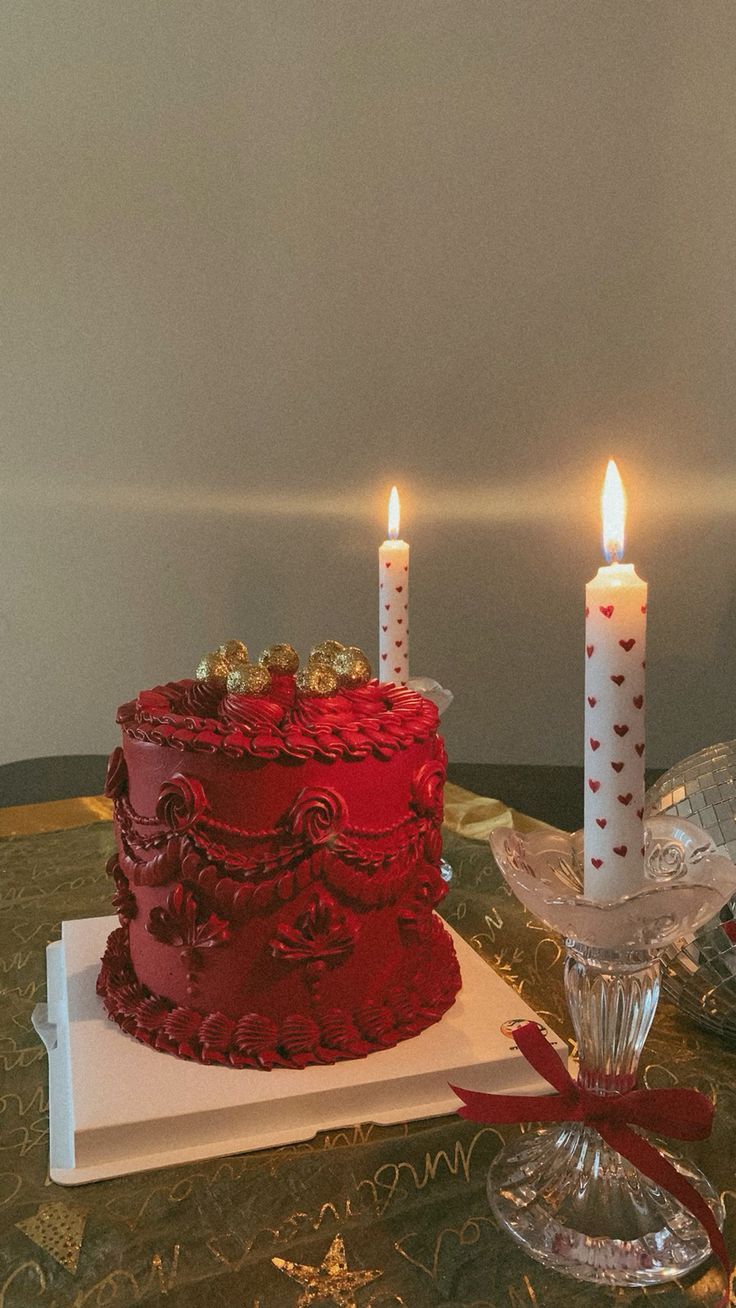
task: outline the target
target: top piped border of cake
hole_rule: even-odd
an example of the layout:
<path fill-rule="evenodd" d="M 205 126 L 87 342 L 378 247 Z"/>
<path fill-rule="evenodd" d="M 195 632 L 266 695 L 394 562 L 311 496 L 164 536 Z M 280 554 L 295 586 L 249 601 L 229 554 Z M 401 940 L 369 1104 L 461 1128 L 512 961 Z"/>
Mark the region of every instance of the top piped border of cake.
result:
<path fill-rule="evenodd" d="M 436 706 L 422 695 L 403 686 L 371 680 L 367 684 L 325 697 L 300 694 L 291 675 L 275 676 L 268 694 L 256 696 L 229 693 L 211 682 L 191 680 L 171 682 L 140 693 L 137 699 L 121 706 L 116 719 L 128 737 L 185 751 L 222 752 L 232 757 L 250 756 L 261 759 L 349 758 L 356 760 L 372 755 L 386 759 L 398 751 L 431 738 L 439 723 Z"/>

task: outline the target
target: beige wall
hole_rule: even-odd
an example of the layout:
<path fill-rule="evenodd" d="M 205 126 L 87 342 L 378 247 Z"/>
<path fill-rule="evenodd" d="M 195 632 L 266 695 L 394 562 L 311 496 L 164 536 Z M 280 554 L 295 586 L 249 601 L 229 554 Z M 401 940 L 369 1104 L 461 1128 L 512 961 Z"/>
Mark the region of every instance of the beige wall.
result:
<path fill-rule="evenodd" d="M 482 0 L 168 0 L 4 0 L 0 13 L 0 113 L 5 140 L 0 185 L 0 433 L 0 632 L 3 644 L 1 759 L 109 748 L 116 703 L 158 680 L 190 673 L 201 651 L 234 634 L 254 645 L 285 638 L 303 647 L 332 634 L 375 649 L 375 556 L 391 479 L 405 488 L 413 556 L 413 668 L 450 684 L 458 699 L 444 723 L 453 758 L 573 763 L 582 757 L 582 586 L 598 564 L 594 494 L 608 451 L 618 451 L 632 494 L 631 554 L 651 583 L 649 761 L 664 764 L 707 742 L 735 735 L 732 684 L 736 656 L 734 415 L 736 411 L 736 9 L 731 0 Z"/>

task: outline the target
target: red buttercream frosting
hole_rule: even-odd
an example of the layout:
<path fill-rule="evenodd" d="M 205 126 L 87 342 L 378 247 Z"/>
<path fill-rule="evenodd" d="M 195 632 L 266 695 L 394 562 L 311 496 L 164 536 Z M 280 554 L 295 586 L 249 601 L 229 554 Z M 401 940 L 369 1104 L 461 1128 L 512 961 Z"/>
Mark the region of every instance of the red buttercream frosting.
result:
<path fill-rule="evenodd" d="M 214 684 L 185 680 L 146 691 L 118 711 L 124 744 L 111 755 L 105 792 L 114 800 L 117 854 L 109 864 L 121 926 L 110 936 L 97 985 L 109 1014 L 126 1032 L 158 1048 L 194 1060 L 252 1067 L 294 1067 L 358 1057 L 416 1034 L 443 1016 L 460 988 L 460 974 L 450 937 L 433 911 L 447 890 L 439 872 L 445 755 L 434 705 L 412 690 L 376 682 L 322 698 L 299 693 L 292 676 L 283 674 L 264 697 L 228 694 Z"/>

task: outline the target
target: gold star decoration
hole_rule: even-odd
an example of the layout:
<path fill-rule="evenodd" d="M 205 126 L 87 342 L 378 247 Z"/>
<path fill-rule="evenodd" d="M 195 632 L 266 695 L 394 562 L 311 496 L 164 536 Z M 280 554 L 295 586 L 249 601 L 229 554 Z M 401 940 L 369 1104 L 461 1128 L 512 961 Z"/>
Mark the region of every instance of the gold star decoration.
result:
<path fill-rule="evenodd" d="M 87 1218 L 87 1212 L 81 1208 L 58 1202 L 40 1205 L 35 1215 L 15 1224 L 29 1239 L 73 1275 L 76 1271 L 82 1246 Z"/>
<path fill-rule="evenodd" d="M 319 1267 L 306 1266 L 276 1257 L 272 1258 L 272 1263 L 280 1270 L 305 1287 L 294 1308 L 307 1308 L 316 1301 L 323 1300 L 331 1301 L 339 1308 L 357 1308 L 354 1291 L 368 1284 L 383 1274 L 380 1270 L 348 1270 L 343 1238 L 337 1234 Z"/>

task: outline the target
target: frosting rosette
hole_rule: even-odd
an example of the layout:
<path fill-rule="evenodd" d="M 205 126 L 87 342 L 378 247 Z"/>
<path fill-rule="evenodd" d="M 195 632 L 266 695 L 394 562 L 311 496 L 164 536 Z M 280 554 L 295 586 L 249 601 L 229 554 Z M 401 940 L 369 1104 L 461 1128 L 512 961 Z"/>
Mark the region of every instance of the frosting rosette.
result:
<path fill-rule="evenodd" d="M 207 808 L 207 800 L 202 784 L 198 779 L 181 774 L 177 774 L 162 784 L 156 807 L 156 819 L 164 826 L 179 832 L 187 831 L 203 816 Z"/>
<path fill-rule="evenodd" d="M 237 724 L 250 732 L 268 731 L 282 723 L 286 712 L 282 705 L 260 697 L 229 692 L 222 701 L 221 710 L 223 719 Z M 274 743 L 279 744 L 277 735 Z"/>
<path fill-rule="evenodd" d="M 105 796 L 113 800 L 119 798 L 127 789 L 127 768 L 122 747 L 116 747 L 112 752 L 108 761 L 104 789 Z"/>
<path fill-rule="evenodd" d="M 347 815 L 344 801 L 340 795 L 334 791 L 303 788 L 296 798 L 285 819 L 286 824 L 295 836 L 313 845 L 324 844 L 336 835 L 343 825 Z"/>
<path fill-rule="evenodd" d="M 222 696 L 220 688 L 217 684 L 210 681 L 195 680 L 188 683 L 184 703 L 184 710 L 196 717 L 213 718 L 217 716 Z"/>
<path fill-rule="evenodd" d="M 443 814 L 443 792 L 445 772 L 442 762 L 438 759 L 426 763 L 422 765 L 412 779 L 412 805 L 419 814 L 441 822 Z"/>
<path fill-rule="evenodd" d="M 179 706 L 180 697 L 167 694 L 164 688 L 156 688 L 141 691 L 137 697 L 136 706 L 144 715 L 155 716 L 162 713 L 166 713 Z"/>

